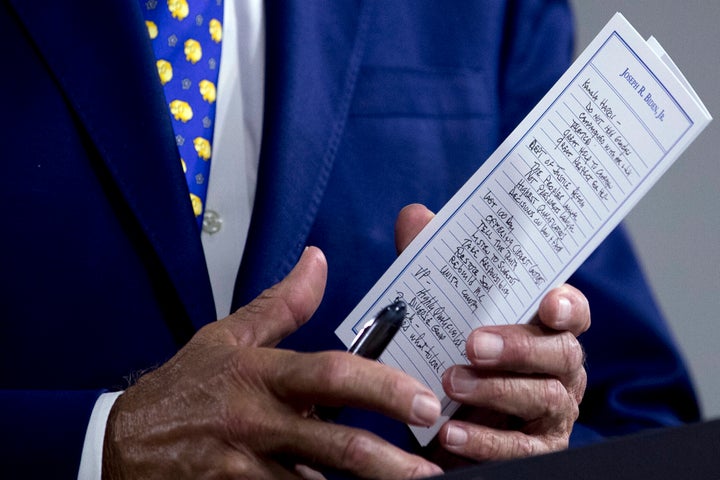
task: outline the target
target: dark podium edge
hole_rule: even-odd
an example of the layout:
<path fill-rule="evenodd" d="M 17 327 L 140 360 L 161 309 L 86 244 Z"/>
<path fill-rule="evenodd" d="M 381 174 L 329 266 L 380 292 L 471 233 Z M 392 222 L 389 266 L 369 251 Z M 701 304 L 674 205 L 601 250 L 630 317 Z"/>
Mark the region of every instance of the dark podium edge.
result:
<path fill-rule="evenodd" d="M 565 479 L 580 480 L 611 479 L 615 480 L 662 479 L 705 479 L 720 480 L 720 419 L 712 421 L 655 430 L 608 440 L 588 446 L 573 448 L 553 453 L 504 462 L 495 462 L 457 470 L 432 478 L 446 480 Z"/>

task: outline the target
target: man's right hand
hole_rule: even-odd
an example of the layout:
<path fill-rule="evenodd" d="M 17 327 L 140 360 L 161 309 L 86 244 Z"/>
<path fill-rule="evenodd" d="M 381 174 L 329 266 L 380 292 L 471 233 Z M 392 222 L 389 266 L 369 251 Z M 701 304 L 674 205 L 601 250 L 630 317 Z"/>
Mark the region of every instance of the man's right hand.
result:
<path fill-rule="evenodd" d="M 203 328 L 167 363 L 143 377 L 118 398 L 111 411 L 107 426 L 103 454 L 103 478 L 183 478 L 188 477 L 297 478 L 317 467 L 345 470 L 362 477 L 407 478 L 440 473 L 440 468 L 422 458 L 404 452 L 369 432 L 320 421 L 308 416 L 313 405 L 339 406 L 348 405 L 375 410 L 405 422 L 420 425 L 432 425 L 440 413 L 440 403 L 430 390 L 408 375 L 375 362 L 340 352 L 306 354 L 272 348 L 282 339 L 305 323 L 320 303 L 326 282 L 327 268 L 322 251 L 308 247 L 290 274 L 282 281 L 230 316 Z"/>

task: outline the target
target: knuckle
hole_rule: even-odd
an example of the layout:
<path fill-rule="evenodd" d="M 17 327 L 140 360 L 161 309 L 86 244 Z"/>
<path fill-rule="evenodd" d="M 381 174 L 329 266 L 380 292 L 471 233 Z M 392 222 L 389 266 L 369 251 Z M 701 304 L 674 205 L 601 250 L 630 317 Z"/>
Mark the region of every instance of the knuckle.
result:
<path fill-rule="evenodd" d="M 235 344 L 236 342 L 235 336 L 227 329 L 227 322 L 222 320 L 205 325 L 196 332 L 187 344 L 181 351 L 200 348 L 208 345 L 223 344 Z"/>
<path fill-rule="evenodd" d="M 480 446 L 486 453 L 487 459 L 501 459 L 507 457 L 506 450 L 507 446 L 506 442 L 496 441 L 492 441 L 493 439 L 488 435 L 483 435 L 482 442 Z"/>
<path fill-rule="evenodd" d="M 355 468 L 366 464 L 372 450 L 372 442 L 370 438 L 360 431 L 354 431 L 345 438 L 345 443 L 340 455 L 340 464 L 344 466 L 351 466 Z"/>
<path fill-rule="evenodd" d="M 533 442 L 529 436 L 522 434 L 518 434 L 510 437 L 510 446 L 509 450 L 512 457 L 528 457 L 539 453 L 538 449 L 535 442 Z"/>
<path fill-rule="evenodd" d="M 576 381 L 574 387 L 570 390 L 577 404 L 581 404 L 587 385 L 587 374 L 586 369 L 582 368 L 579 373 Z"/>
<path fill-rule="evenodd" d="M 464 455 L 477 460 L 501 460 L 513 458 L 530 456 L 538 453 L 540 449 L 536 442 L 532 437 L 517 431 L 498 431 L 481 429 L 483 430 L 473 432 L 472 439 L 466 446 L 466 450 Z"/>
<path fill-rule="evenodd" d="M 543 396 L 544 402 L 544 411 L 547 413 L 553 414 L 564 411 L 567 407 L 567 403 L 575 403 L 573 402 L 568 402 L 568 393 L 563 384 L 558 379 L 550 378 L 543 382 L 544 388 Z"/>
<path fill-rule="evenodd" d="M 465 447 L 467 456 L 479 460 L 484 460 L 499 459 L 503 453 L 505 448 L 504 444 L 491 431 L 487 431 L 483 429 L 471 435 L 471 440 Z"/>
<path fill-rule="evenodd" d="M 571 420 L 569 428 L 570 431 L 572 429 L 572 425 L 579 417 L 580 411 L 579 406 L 577 402 L 573 401 L 574 402 L 570 402 L 570 412 L 569 419 Z"/>
<path fill-rule="evenodd" d="M 378 393 L 381 398 L 390 399 L 394 399 L 398 396 L 398 392 L 402 392 L 404 389 L 404 383 L 403 379 L 394 374 L 390 375 L 390 374 L 383 377 L 378 387 Z"/>
<path fill-rule="evenodd" d="M 569 332 L 562 332 L 558 337 L 563 360 L 563 367 L 566 372 L 574 372 L 582 368 L 584 361 L 584 352 L 582 346 L 574 335 Z"/>
<path fill-rule="evenodd" d="M 237 450 L 246 449 L 259 452 L 265 452 L 272 451 L 276 445 L 277 440 L 287 433 L 286 428 L 282 423 L 282 419 L 276 416 L 274 412 L 268 412 L 268 406 L 259 402 L 246 402 L 242 407 L 242 412 L 233 407 L 226 409 L 223 415 L 218 415 L 218 428 L 224 428 L 224 439 Z"/>
<path fill-rule="evenodd" d="M 260 332 L 257 325 L 252 322 L 248 322 L 242 325 L 242 327 L 235 332 L 235 337 L 238 345 L 245 346 L 252 346 L 257 345 L 261 343 Z"/>
<path fill-rule="evenodd" d="M 275 286 L 265 290 L 255 299 L 248 305 L 250 313 L 266 317 L 269 316 L 275 318 L 293 318 L 292 308 L 287 300 L 284 296 L 278 294 L 277 288 Z"/>
<path fill-rule="evenodd" d="M 229 441 L 235 443 L 239 443 L 244 439 L 258 434 L 257 427 L 254 422 L 255 417 L 251 415 L 245 416 L 238 415 L 232 408 L 224 408 L 215 414 L 219 424 L 223 429 L 223 437 Z"/>
<path fill-rule="evenodd" d="M 519 432 L 512 432 L 505 434 L 500 434 L 499 436 L 491 435 L 483 435 L 482 443 L 480 446 L 481 456 L 491 460 L 499 460 L 512 458 L 527 457 L 536 453 L 535 445 L 528 436 Z"/>
<path fill-rule="evenodd" d="M 557 379 L 549 379 L 544 382 L 544 397 L 543 413 L 549 417 L 556 419 L 558 425 L 568 423 L 572 424 L 579 416 L 579 406 L 573 394 L 566 389 L 562 382 Z"/>
<path fill-rule="evenodd" d="M 511 398 L 518 393 L 516 391 L 523 389 L 523 382 L 518 380 L 512 376 L 502 376 L 496 386 L 495 392 L 493 392 L 492 398 L 497 402 Z"/>
<path fill-rule="evenodd" d="M 514 349 L 518 356 L 522 358 L 534 358 L 537 354 L 538 344 L 533 336 L 529 335 L 521 335 L 516 337 L 514 341 L 515 347 Z"/>
<path fill-rule="evenodd" d="M 232 314 L 233 325 L 232 330 L 235 337 L 240 345 L 260 345 L 266 341 L 272 332 L 283 336 L 299 327 L 303 321 L 295 315 L 288 301 L 281 295 L 277 294 L 277 287 L 271 287 L 263 292 L 249 303 Z"/>
<path fill-rule="evenodd" d="M 349 363 L 347 354 L 340 352 L 323 352 L 320 357 L 313 372 L 313 379 L 316 385 L 320 386 L 329 391 L 345 391 L 345 386 L 352 375 L 352 370 Z"/>
<path fill-rule="evenodd" d="M 225 455 L 214 467 L 214 472 L 213 478 L 268 478 L 258 468 L 256 462 L 252 461 L 250 456 L 246 454 L 241 447 L 236 450 L 232 450 Z"/>
<path fill-rule="evenodd" d="M 495 379 L 489 382 L 485 385 L 486 390 L 485 395 L 486 402 L 488 406 L 495 406 L 504 403 L 515 387 L 513 378 L 503 376 Z"/>
<path fill-rule="evenodd" d="M 511 341 L 505 343 L 511 346 L 511 357 L 509 360 L 511 366 L 517 367 L 522 371 L 526 371 L 533 368 L 537 359 L 547 357 L 548 343 L 546 337 L 539 336 L 534 327 L 530 326 L 523 330 L 521 334 L 513 335 Z"/>

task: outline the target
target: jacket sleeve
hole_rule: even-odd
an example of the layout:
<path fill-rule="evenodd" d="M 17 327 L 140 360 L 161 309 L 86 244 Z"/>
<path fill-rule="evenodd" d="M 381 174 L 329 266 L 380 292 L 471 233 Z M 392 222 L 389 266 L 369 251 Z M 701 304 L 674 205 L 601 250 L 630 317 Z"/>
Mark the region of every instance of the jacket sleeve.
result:
<path fill-rule="evenodd" d="M 592 316 L 592 327 L 580 338 L 586 353 L 588 385 L 571 443 L 577 445 L 605 436 L 620 435 L 646 428 L 674 425 L 699 419 L 698 406 L 686 367 L 663 317 L 656 304 L 623 227 L 618 227 L 568 281 L 581 290 L 589 300 Z M 538 1 L 511 2 L 507 15 L 506 46 L 503 52 L 500 76 L 500 93 L 502 113 L 502 134 L 507 135 L 545 93 L 570 64 L 573 48 L 572 14 L 564 1 Z"/>
<path fill-rule="evenodd" d="M 2 390 L 0 395 L 0 465 L 6 478 L 41 478 L 52 472 L 53 478 L 77 478 L 84 438 L 89 419 L 96 400 L 103 391 L 80 391 Z"/>

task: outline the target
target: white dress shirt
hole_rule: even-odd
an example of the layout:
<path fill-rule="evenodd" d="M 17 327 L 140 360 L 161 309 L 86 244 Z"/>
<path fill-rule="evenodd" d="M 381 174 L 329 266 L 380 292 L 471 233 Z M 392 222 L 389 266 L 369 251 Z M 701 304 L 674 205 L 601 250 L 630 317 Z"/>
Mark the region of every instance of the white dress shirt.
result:
<path fill-rule="evenodd" d="M 211 164 L 204 226 L 201 238 L 208 268 L 218 317 L 222 318 L 230 313 L 234 285 L 245 244 L 255 195 L 263 119 L 265 56 L 265 30 L 263 0 L 231 0 L 224 3 L 223 17 L 223 39 L 217 93 L 217 103 Z M 101 395 L 94 406 L 86 433 L 78 476 L 81 480 L 101 478 L 103 442 L 108 415 L 116 399 L 123 392 L 114 392 Z"/>

